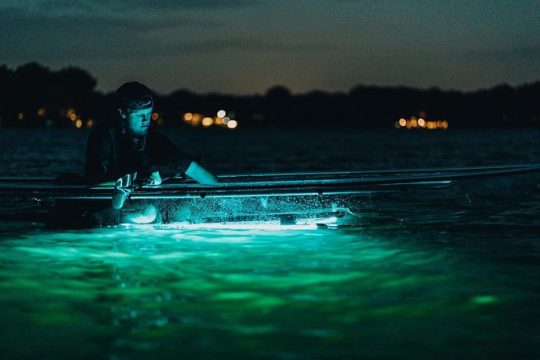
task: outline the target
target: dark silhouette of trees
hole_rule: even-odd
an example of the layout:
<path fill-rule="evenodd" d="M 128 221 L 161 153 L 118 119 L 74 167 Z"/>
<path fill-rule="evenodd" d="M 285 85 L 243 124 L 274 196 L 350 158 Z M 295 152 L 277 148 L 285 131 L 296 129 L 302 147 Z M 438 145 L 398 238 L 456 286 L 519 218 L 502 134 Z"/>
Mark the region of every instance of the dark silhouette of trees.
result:
<path fill-rule="evenodd" d="M 218 110 L 225 109 L 239 120 L 244 128 L 265 126 L 284 127 L 384 128 L 389 128 L 401 117 L 422 116 L 434 120 L 444 119 L 449 121 L 452 128 L 477 127 L 528 127 L 540 125 L 540 81 L 515 87 L 504 84 L 472 92 L 444 91 L 437 88 L 419 89 L 404 87 L 356 86 L 348 92 L 327 92 L 317 90 L 301 94 L 292 94 L 288 88 L 281 85 L 272 87 L 263 95 L 239 96 L 219 94 L 197 94 L 187 90 L 177 90 L 167 95 L 155 94 L 156 106 L 164 125 L 174 125 L 183 124 L 182 115 L 187 112 L 196 112 L 214 117 Z M 104 94 L 96 91 L 97 80 L 82 68 L 70 67 L 54 71 L 32 61 L 13 70 L 4 65 L 0 66 L 0 125 L 32 127 L 51 126 L 61 127 L 72 126 L 79 120 L 103 121 L 114 114 L 114 93 Z"/>
<path fill-rule="evenodd" d="M 65 120 L 65 114 L 68 108 L 75 108 L 81 116 L 91 117 L 99 113 L 99 109 L 102 105 L 102 96 L 95 92 L 96 81 L 89 73 L 84 70 L 72 67 L 66 68 L 55 72 L 37 63 L 33 62 L 21 66 L 14 70 L 10 70 L 5 66 L 0 67 L 0 115 L 3 120 L 3 125 L 36 127 L 43 126 L 47 120 L 54 121 L 55 126 L 64 126 L 68 124 Z"/>

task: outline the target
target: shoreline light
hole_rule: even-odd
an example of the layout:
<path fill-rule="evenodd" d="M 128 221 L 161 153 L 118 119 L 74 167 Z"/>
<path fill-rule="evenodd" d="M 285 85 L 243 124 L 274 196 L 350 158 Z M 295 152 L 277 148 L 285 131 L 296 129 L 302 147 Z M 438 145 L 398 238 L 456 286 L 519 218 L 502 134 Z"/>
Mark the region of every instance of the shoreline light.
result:
<path fill-rule="evenodd" d="M 212 125 L 213 125 L 214 121 L 213 118 L 209 117 L 204 117 L 202 120 L 202 124 L 204 127 L 208 127 Z"/>
<path fill-rule="evenodd" d="M 394 123 L 395 127 L 399 129 L 403 128 L 410 129 L 418 129 L 418 128 L 430 130 L 447 130 L 449 127 L 449 122 L 446 120 L 427 120 L 423 118 L 417 118 L 413 116 L 407 119 L 405 118 L 401 118 Z"/>

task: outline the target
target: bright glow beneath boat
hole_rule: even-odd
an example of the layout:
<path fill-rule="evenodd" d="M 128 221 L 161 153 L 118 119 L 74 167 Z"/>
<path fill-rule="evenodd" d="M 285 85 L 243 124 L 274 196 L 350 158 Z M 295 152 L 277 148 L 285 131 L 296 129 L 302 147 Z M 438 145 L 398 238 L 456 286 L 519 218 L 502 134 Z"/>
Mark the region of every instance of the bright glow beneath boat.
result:
<path fill-rule="evenodd" d="M 144 225 L 144 227 L 158 227 L 159 229 L 172 230 L 210 230 L 214 229 L 219 230 L 263 230 L 267 231 L 288 230 L 315 230 L 319 228 L 319 225 L 335 225 L 337 221 L 337 217 L 332 216 L 327 218 L 307 219 L 300 219 L 294 224 L 281 224 L 279 220 L 269 221 L 228 222 L 220 223 L 182 223 L 182 222 L 167 224 L 155 224 L 133 223 L 125 223 L 120 225 L 127 228 L 137 229 Z"/>

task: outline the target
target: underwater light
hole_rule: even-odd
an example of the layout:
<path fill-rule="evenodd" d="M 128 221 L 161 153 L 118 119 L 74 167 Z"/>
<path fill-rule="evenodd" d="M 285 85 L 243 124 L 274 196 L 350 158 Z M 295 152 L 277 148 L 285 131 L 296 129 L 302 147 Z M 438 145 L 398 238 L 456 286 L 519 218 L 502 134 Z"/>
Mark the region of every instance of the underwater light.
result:
<path fill-rule="evenodd" d="M 170 224 L 165 226 L 164 229 L 187 230 L 253 230 L 272 231 L 295 230 L 315 230 L 319 227 L 315 224 L 301 224 L 283 225 L 278 222 L 274 223 L 268 222 L 263 222 L 259 223 L 211 223 L 189 224 Z"/>
<path fill-rule="evenodd" d="M 120 225 L 128 229 L 140 229 L 142 224 L 144 228 L 152 227 L 167 230 L 257 230 L 270 231 L 293 230 L 315 230 L 320 228 L 320 225 L 337 225 L 337 217 L 332 216 L 327 218 L 301 219 L 292 224 L 282 224 L 280 220 L 254 221 L 230 222 L 217 222 L 199 223 L 179 222 L 167 224 L 154 224 L 132 223 L 125 223 Z"/>

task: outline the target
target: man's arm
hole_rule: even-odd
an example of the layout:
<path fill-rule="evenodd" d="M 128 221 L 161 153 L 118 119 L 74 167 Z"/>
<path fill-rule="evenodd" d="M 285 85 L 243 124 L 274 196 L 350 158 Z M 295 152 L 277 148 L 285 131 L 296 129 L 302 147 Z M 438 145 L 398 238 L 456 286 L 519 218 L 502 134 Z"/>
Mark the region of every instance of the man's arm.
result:
<path fill-rule="evenodd" d="M 112 196 L 112 207 L 117 210 L 121 209 L 133 190 L 133 183 L 136 178 L 137 173 L 132 174 L 127 174 L 121 178 L 116 181 L 113 191 Z"/>
<path fill-rule="evenodd" d="M 158 132 L 155 131 L 150 134 L 154 143 L 152 156 L 154 165 L 152 170 L 157 171 L 165 178 L 177 176 L 184 174 L 202 184 L 211 185 L 219 183 L 216 177 L 192 158 L 180 150 L 167 138 Z"/>
<path fill-rule="evenodd" d="M 201 184 L 210 185 L 215 185 L 219 183 L 218 179 L 211 173 L 195 161 L 192 161 L 185 172 L 185 174 Z"/>

